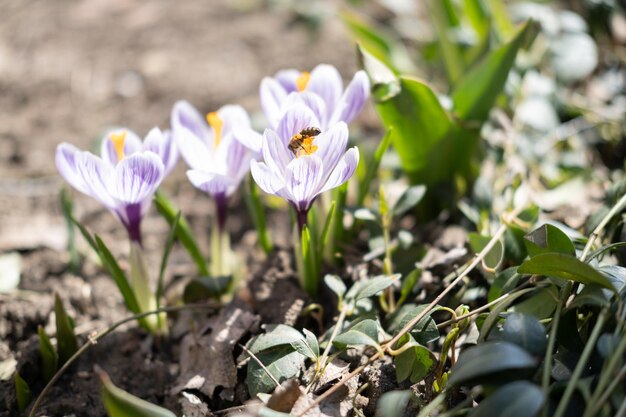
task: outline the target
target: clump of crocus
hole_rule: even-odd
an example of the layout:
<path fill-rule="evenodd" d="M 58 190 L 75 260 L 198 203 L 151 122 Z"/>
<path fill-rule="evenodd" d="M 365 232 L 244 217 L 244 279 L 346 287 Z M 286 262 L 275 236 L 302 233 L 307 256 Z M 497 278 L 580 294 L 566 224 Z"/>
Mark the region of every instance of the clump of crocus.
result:
<path fill-rule="evenodd" d="M 258 156 L 261 148 L 262 137 L 250 127 L 250 118 L 242 106 L 230 105 L 224 106 L 215 112 L 208 113 L 204 118 L 189 102 L 181 101 L 175 104 L 171 116 L 172 133 L 182 156 L 190 167 L 186 174 L 193 185 L 212 196 L 216 205 L 216 223 L 212 230 L 212 245 L 211 273 L 216 276 L 232 275 L 232 258 L 228 234 L 225 229 L 228 210 L 228 199 L 238 188 L 250 169 L 250 161 Z"/>
<path fill-rule="evenodd" d="M 278 122 L 276 130 L 266 129 L 263 136 L 262 154 L 264 162 L 251 161 L 251 173 L 257 185 L 267 193 L 282 197 L 292 205 L 296 213 L 299 235 L 296 239 L 296 258 L 300 257 L 299 243 L 307 224 L 308 213 L 317 196 L 346 182 L 355 172 L 359 159 L 359 153 L 357 147 L 347 148 L 349 132 L 345 122 L 338 122 L 327 130 L 320 129 L 320 120 L 310 108 L 302 104 L 296 104 L 289 109 Z M 298 265 L 303 285 L 308 291 L 314 293 L 316 289 L 317 277 L 303 271 L 304 260 L 300 259 Z M 315 135 L 306 135 L 313 130 Z"/>
<path fill-rule="evenodd" d="M 126 228 L 131 243 L 130 254 L 130 284 L 136 301 L 141 312 L 153 310 L 156 306 L 156 299 L 152 291 L 142 250 L 141 221 L 150 206 L 154 194 L 167 173 L 173 168 L 177 160 L 177 151 L 170 134 L 154 127 L 142 142 L 132 131 L 125 129 L 117 129 L 108 133 L 103 140 L 100 157 L 86 151 L 82 151 L 69 143 L 61 143 L 57 148 L 55 161 L 60 174 L 77 190 L 98 200 L 114 214 Z M 153 331 L 159 331 L 156 318 L 146 320 Z"/>
<path fill-rule="evenodd" d="M 344 90 L 341 76 L 335 67 L 325 64 L 320 64 L 310 72 L 301 72 L 294 69 L 281 70 L 273 77 L 267 77 L 262 80 L 260 88 L 260 98 L 262 107 L 271 127 L 275 129 L 285 113 L 296 103 L 302 103 L 311 108 L 319 122 L 318 127 L 325 131 L 338 122 L 349 123 L 357 116 L 363 107 L 369 95 L 370 87 L 369 79 L 364 71 L 357 71 L 345 90 Z"/>

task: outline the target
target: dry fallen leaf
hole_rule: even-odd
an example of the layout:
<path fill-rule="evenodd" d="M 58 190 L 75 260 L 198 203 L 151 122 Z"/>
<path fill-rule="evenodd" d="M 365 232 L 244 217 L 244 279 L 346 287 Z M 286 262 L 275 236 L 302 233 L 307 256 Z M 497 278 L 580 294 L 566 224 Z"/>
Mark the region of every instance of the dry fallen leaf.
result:
<path fill-rule="evenodd" d="M 178 379 L 178 384 L 173 388 L 173 393 L 177 394 L 184 390 L 198 390 L 212 399 L 216 387 L 224 387 L 219 396 L 225 399 L 232 400 L 234 395 L 234 388 L 237 382 L 237 372 L 233 354 L 234 347 L 243 335 L 260 320 L 257 316 L 230 303 L 217 317 L 212 318 L 206 327 L 211 333 L 207 335 L 189 334 L 182 340 L 180 360 L 181 375 Z"/>

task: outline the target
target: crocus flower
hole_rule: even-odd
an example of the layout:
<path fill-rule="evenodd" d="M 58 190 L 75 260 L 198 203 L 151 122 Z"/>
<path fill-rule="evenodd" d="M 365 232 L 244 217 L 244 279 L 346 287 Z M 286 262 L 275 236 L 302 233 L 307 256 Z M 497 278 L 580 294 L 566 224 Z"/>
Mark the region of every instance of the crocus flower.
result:
<path fill-rule="evenodd" d="M 281 70 L 273 77 L 267 77 L 262 80 L 260 88 L 260 98 L 262 107 L 271 128 L 275 129 L 285 112 L 294 104 L 302 103 L 310 107 L 317 117 L 319 122 L 318 128 L 326 130 L 340 121 L 348 123 L 354 119 L 361 110 L 369 94 L 370 86 L 369 79 L 364 71 L 358 71 L 344 91 L 342 79 L 337 69 L 331 65 L 320 64 L 310 72 L 300 72 L 294 69 Z"/>
<path fill-rule="evenodd" d="M 100 157 L 86 151 L 82 151 L 68 143 L 58 144 L 55 161 L 57 168 L 66 181 L 77 190 L 98 200 L 117 216 L 127 230 L 131 241 L 141 244 L 140 222 L 150 205 L 153 196 L 166 174 L 176 162 L 177 152 L 170 135 L 155 128 L 148 133 L 143 143 L 131 130 L 118 129 L 108 133 L 103 142 Z"/>
<path fill-rule="evenodd" d="M 296 104 L 288 110 L 280 120 L 276 130 L 266 129 L 263 136 L 262 154 L 264 162 L 251 161 L 251 172 L 255 181 L 265 192 L 279 196 L 290 202 L 297 211 L 300 230 L 305 223 L 308 211 L 317 196 L 346 182 L 354 173 L 358 164 L 359 154 L 356 147 L 346 150 L 348 139 L 348 129 L 346 123 L 341 121 L 314 137 L 306 137 L 295 151 L 290 149 L 289 144 L 292 138 L 304 129 L 321 126 L 319 119 L 310 108 L 302 104 Z"/>
<path fill-rule="evenodd" d="M 171 116 L 172 134 L 183 157 L 191 169 L 187 171 L 187 176 L 193 185 L 212 196 L 216 202 L 219 228 L 224 228 L 228 197 L 234 193 L 250 169 L 250 161 L 258 156 L 261 148 L 262 138 L 260 134 L 251 129 L 248 114 L 241 106 L 231 105 L 224 106 L 217 111 L 209 113 L 204 119 L 189 102 L 181 101 L 175 104 Z"/>

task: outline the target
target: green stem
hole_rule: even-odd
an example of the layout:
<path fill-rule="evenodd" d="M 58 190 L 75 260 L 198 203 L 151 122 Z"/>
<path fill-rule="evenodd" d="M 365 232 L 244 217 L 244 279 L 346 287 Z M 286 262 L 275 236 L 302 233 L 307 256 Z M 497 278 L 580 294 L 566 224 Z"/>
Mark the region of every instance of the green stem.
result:
<path fill-rule="evenodd" d="M 576 366 L 569 381 L 565 391 L 561 398 L 555 413 L 553 417 L 563 417 L 572 395 L 576 387 L 584 369 L 587 365 L 587 363 L 606 320 L 608 316 L 608 310 L 604 309 L 599 315 L 595 325 Z"/>
<path fill-rule="evenodd" d="M 572 286 L 572 282 L 568 281 L 563 288 L 561 294 L 559 301 L 557 304 L 556 310 L 552 321 L 548 344 L 544 358 L 544 363 L 542 379 L 542 387 L 545 397 L 548 398 L 549 394 L 552 357 L 556 342 L 556 338 L 562 309 L 569 296 Z M 544 416 L 547 411 L 547 407 L 544 410 Z"/>

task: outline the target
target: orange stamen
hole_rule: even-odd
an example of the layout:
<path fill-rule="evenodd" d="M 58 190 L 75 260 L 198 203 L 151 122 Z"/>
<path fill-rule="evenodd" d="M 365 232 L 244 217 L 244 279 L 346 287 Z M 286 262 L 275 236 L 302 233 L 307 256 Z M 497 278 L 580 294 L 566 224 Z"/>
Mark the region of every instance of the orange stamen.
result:
<path fill-rule="evenodd" d="M 211 112 L 206 115 L 206 119 L 209 125 L 213 128 L 214 132 L 214 147 L 216 147 L 220 144 L 223 124 L 222 120 L 216 112 Z"/>
<path fill-rule="evenodd" d="M 296 79 L 296 86 L 298 91 L 301 92 L 305 90 L 311 77 L 309 72 L 302 72 Z"/>
<path fill-rule="evenodd" d="M 121 133 L 111 133 L 110 135 L 110 139 L 113 144 L 118 157 L 118 160 L 121 161 L 124 157 L 124 147 L 126 136 L 126 132 L 124 131 L 119 132 Z"/>

